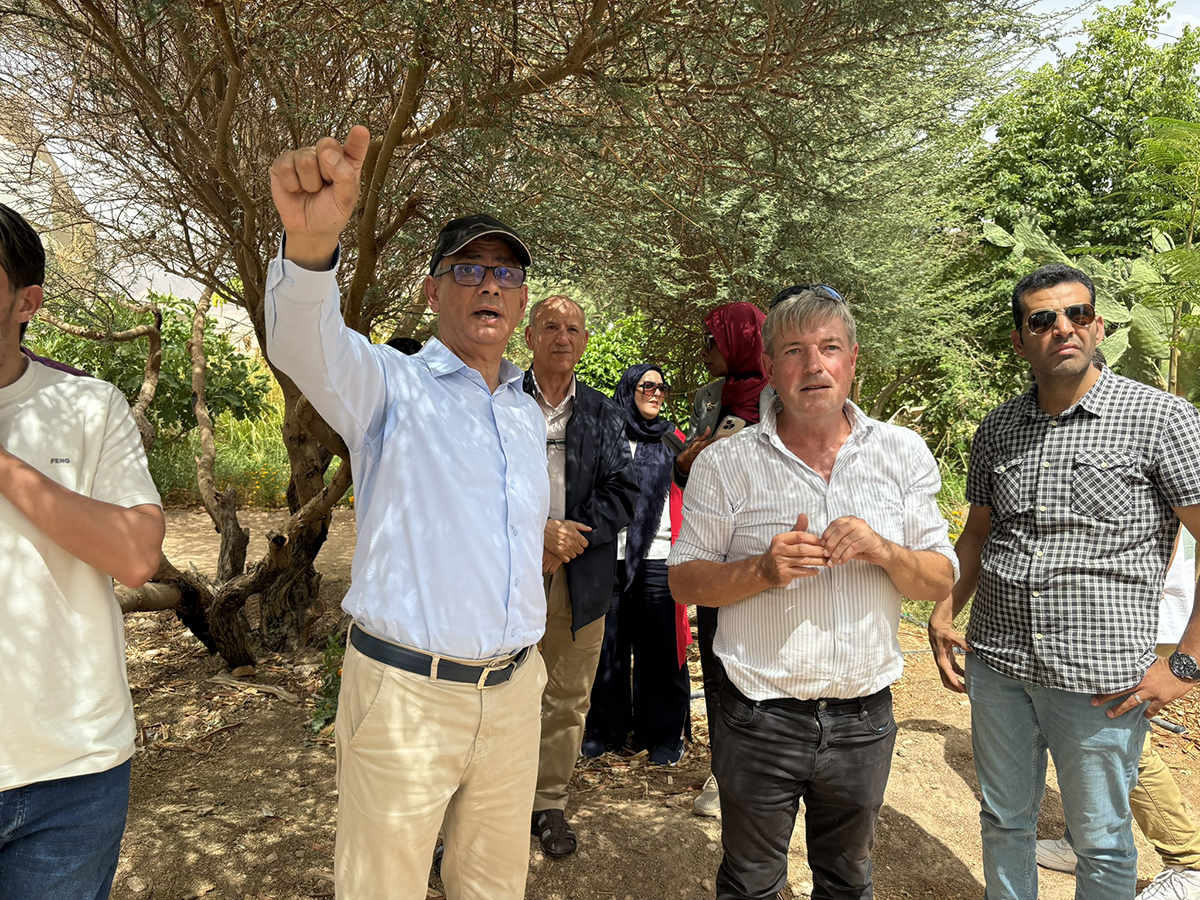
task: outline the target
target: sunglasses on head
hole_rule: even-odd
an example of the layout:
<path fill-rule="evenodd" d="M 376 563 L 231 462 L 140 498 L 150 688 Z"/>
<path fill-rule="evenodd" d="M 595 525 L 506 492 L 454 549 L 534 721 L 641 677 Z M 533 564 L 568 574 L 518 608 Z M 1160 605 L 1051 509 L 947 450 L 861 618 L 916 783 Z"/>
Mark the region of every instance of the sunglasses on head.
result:
<path fill-rule="evenodd" d="M 770 310 L 786 300 L 802 292 L 809 291 L 824 299 L 843 303 L 847 302 L 835 289 L 828 285 L 816 283 L 800 284 L 791 286 L 778 293 L 769 304 Z"/>
<path fill-rule="evenodd" d="M 655 382 L 647 379 L 636 386 L 645 396 L 653 396 L 656 392 L 661 393 L 664 398 L 668 397 L 670 392 L 670 386 L 663 382 Z"/>
<path fill-rule="evenodd" d="M 1095 319 L 1095 310 L 1091 303 L 1080 303 L 1071 305 L 1061 310 L 1047 309 L 1039 310 L 1029 314 L 1025 322 L 1026 326 L 1031 334 L 1042 334 L 1050 330 L 1056 324 L 1060 311 L 1070 323 L 1075 326 L 1084 327 L 1093 323 Z"/>

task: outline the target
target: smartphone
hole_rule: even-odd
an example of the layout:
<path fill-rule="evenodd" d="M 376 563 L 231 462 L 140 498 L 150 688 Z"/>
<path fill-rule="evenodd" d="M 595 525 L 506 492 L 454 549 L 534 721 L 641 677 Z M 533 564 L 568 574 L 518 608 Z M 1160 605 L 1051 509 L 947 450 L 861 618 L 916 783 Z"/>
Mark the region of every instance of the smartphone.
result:
<path fill-rule="evenodd" d="M 745 420 L 737 416 L 727 415 L 718 426 L 714 435 L 714 439 L 717 439 L 734 435 L 741 431 L 747 424 Z"/>

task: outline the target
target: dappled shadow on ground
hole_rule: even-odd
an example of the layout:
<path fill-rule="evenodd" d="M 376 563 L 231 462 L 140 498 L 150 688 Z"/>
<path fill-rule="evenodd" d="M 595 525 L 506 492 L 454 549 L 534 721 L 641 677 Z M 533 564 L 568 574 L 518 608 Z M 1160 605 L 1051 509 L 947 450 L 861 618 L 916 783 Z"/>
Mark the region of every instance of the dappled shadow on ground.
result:
<path fill-rule="evenodd" d="M 134 760 L 129 822 L 112 898 L 254 898 L 332 897 L 331 869 L 336 803 L 333 789 L 334 767 L 332 747 L 320 742 L 305 728 L 306 709 L 245 688 L 211 684 L 207 679 L 222 670 L 220 660 L 210 657 L 166 613 L 127 618 L 131 684 L 139 728 L 139 748 Z M 261 664 L 253 681 L 300 687 L 292 666 Z"/>

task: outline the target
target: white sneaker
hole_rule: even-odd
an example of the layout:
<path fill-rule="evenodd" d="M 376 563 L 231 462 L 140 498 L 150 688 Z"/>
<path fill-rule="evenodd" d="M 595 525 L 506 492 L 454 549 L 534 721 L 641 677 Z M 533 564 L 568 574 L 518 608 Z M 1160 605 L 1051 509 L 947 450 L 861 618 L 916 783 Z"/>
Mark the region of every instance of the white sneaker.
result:
<path fill-rule="evenodd" d="M 717 782 L 714 775 L 710 774 L 703 786 L 702 790 L 695 799 L 693 805 L 693 813 L 698 816 L 715 817 L 720 814 L 720 802 Z"/>
<path fill-rule="evenodd" d="M 1036 861 L 1037 865 L 1051 870 L 1074 874 L 1077 863 L 1077 857 L 1070 844 L 1065 838 L 1055 840 L 1036 840 Z"/>
<path fill-rule="evenodd" d="M 1200 871 L 1170 868 L 1166 868 L 1137 896 L 1138 900 L 1200 900 Z"/>

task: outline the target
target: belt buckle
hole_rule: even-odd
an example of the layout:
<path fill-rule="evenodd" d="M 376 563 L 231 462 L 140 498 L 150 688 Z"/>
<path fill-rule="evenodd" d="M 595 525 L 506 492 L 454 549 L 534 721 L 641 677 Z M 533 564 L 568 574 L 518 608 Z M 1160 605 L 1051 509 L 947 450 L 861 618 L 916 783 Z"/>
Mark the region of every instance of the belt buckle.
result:
<path fill-rule="evenodd" d="M 481 675 L 477 682 L 476 686 L 479 691 L 505 683 L 505 681 L 500 681 L 490 685 L 486 683 L 488 675 L 493 672 L 498 671 L 513 665 L 515 661 L 515 657 L 510 657 L 503 662 L 493 661 L 482 668 Z"/>

